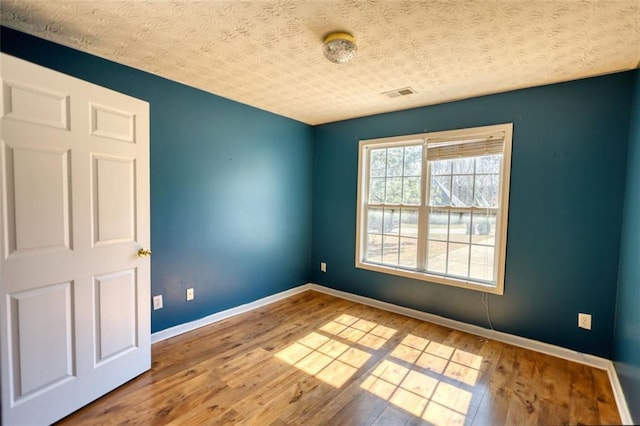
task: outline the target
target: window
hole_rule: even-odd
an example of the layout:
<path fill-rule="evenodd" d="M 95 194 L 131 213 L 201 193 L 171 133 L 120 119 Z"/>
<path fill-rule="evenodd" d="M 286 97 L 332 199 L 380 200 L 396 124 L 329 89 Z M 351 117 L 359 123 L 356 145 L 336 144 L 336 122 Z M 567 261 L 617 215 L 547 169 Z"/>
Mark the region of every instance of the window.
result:
<path fill-rule="evenodd" d="M 512 124 L 499 125 L 382 139 L 360 141 L 359 150 L 359 168 L 356 267 L 434 282 L 502 294 L 504 284 L 508 198 L 511 157 Z"/>

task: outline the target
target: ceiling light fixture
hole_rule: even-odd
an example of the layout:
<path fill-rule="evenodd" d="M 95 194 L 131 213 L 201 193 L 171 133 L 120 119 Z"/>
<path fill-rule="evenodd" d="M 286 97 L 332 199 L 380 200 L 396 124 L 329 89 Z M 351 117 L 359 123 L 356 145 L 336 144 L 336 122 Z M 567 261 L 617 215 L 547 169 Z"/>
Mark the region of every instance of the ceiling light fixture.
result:
<path fill-rule="evenodd" d="M 341 64 L 349 62 L 355 57 L 357 50 L 357 46 L 354 38 L 351 34 L 343 32 L 335 32 L 327 35 L 324 40 L 323 51 L 325 57 L 330 61 L 334 63 Z"/>

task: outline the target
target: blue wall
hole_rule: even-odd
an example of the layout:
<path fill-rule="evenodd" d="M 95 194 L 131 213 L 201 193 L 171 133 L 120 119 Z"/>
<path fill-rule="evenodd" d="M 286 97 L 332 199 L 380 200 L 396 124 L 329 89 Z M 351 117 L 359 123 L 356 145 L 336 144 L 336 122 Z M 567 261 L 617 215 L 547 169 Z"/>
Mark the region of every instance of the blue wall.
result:
<path fill-rule="evenodd" d="M 334 288 L 486 327 L 488 323 L 480 292 L 408 279 L 355 268 L 356 202 L 358 140 L 511 122 L 514 126 L 505 290 L 503 296 L 489 295 L 491 320 L 498 330 L 606 357 L 612 356 L 612 335 L 614 314 L 631 95 L 629 89 L 635 74 L 622 73 L 613 75 L 523 90 L 328 124 L 314 128 L 313 222 L 312 281 Z M 577 312 L 593 314 L 593 329 L 589 331 L 577 328 Z M 327 262 L 327 274 L 319 271 L 320 261 Z"/>
<path fill-rule="evenodd" d="M 152 293 L 165 296 L 165 308 L 152 314 L 153 332 L 263 297 L 309 281 L 478 325 L 488 326 L 482 293 L 354 269 L 355 243 L 357 143 L 363 139 L 510 122 L 515 123 L 505 295 L 489 296 L 492 322 L 498 330 L 606 357 L 614 355 L 613 335 L 628 136 L 633 86 L 638 74 L 631 72 L 518 91 L 312 127 L 2 27 L 1 48 L 5 52 L 151 102 L 151 171 Z M 638 325 L 637 311 L 624 304 L 638 294 L 636 265 L 630 260 L 638 243 L 625 237 L 623 244 L 615 348 L 618 367 L 638 367 L 637 338 L 624 324 Z M 629 168 L 640 166 L 637 92 Z M 640 199 L 630 194 L 627 199 L 625 236 L 639 229 L 631 214 L 639 210 Z M 576 328 L 578 311 L 593 314 L 593 331 Z M 187 287 L 195 287 L 197 300 L 187 303 L 183 298 Z M 639 381 L 620 375 L 631 393 Z M 629 175 L 630 186 L 640 185 L 638 172 Z M 319 273 L 319 261 L 328 262 L 328 273 Z"/>
<path fill-rule="evenodd" d="M 614 360 L 619 379 L 623 388 L 634 422 L 640 425 L 640 71 L 635 71 L 635 81 L 634 100 L 630 127 L 626 190 L 622 231 L 617 301 L 614 338 Z"/>
<path fill-rule="evenodd" d="M 152 312 L 152 331 L 157 331 L 270 295 L 307 282 L 311 235 L 311 199 L 312 129 L 307 125 L 200 91 L 153 75 L 49 42 L 3 27 L 1 31 L 1 48 L 4 52 L 150 102 L 151 140 L 150 146 L 152 265 L 152 295 L 164 295 L 164 309 Z M 195 289 L 196 300 L 187 303 L 184 294 L 188 286 Z"/>

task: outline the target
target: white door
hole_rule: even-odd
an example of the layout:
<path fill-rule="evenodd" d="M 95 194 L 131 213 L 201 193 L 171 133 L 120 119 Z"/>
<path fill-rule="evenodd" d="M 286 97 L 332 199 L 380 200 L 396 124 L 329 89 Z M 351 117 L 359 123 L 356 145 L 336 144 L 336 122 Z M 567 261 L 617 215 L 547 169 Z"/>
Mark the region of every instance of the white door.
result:
<path fill-rule="evenodd" d="M 1 54 L 0 237 L 2 423 L 6 425 L 48 424 L 67 415 L 150 368 L 150 259 L 138 256 L 138 249 L 149 247 L 149 112 L 147 103 L 27 62 Z"/>

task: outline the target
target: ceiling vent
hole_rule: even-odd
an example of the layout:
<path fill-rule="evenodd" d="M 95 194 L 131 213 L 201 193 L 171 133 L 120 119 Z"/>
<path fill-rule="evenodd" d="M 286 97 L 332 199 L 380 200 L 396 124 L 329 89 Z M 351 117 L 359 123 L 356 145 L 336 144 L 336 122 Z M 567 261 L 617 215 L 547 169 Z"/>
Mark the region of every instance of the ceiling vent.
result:
<path fill-rule="evenodd" d="M 398 89 L 395 90 L 382 93 L 382 95 L 383 95 L 389 98 L 393 98 L 411 95 L 417 93 L 415 90 L 409 87 Z"/>

